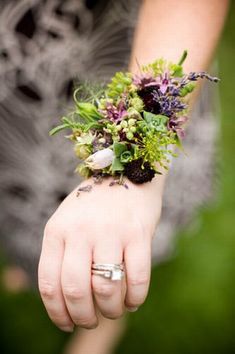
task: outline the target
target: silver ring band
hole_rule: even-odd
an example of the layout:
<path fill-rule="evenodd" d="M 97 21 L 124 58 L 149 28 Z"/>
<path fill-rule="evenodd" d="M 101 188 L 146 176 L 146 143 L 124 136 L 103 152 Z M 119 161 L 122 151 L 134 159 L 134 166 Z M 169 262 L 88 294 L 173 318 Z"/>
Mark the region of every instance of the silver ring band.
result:
<path fill-rule="evenodd" d="M 104 270 L 108 269 L 110 270 L 115 269 L 119 269 L 124 270 L 124 263 L 119 264 L 105 263 L 97 263 L 93 262 L 92 264 L 92 268 L 95 269 L 100 270 Z"/>

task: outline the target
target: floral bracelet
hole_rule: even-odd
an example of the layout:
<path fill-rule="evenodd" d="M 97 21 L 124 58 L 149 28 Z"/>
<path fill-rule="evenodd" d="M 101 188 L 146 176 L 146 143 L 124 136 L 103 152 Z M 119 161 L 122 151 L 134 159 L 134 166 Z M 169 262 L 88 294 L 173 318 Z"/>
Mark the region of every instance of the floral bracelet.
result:
<path fill-rule="evenodd" d="M 176 156 L 172 146 L 182 147 L 181 141 L 184 136 L 184 130 L 185 124 L 188 120 L 188 105 L 187 96 L 194 90 L 196 80 L 205 78 L 214 82 L 218 82 L 218 78 L 211 76 L 205 72 L 191 72 L 185 75 L 182 65 L 188 55 L 185 50 L 178 63 L 171 63 L 162 58 L 156 60 L 151 64 L 138 67 L 141 71 L 138 75 L 127 72 L 117 72 L 112 78 L 108 85 L 85 84 L 74 91 L 74 98 L 75 106 L 73 111 L 61 119 L 62 124 L 52 129 L 49 135 L 53 135 L 62 130 L 69 129 L 72 134 L 65 136 L 74 143 L 74 151 L 80 161 L 76 169 L 85 178 L 93 176 L 96 183 L 102 181 L 105 176 L 113 176 L 113 181 L 109 185 L 120 184 L 127 186 L 124 182 L 124 177 L 137 184 L 141 184 L 152 180 L 155 175 L 160 173 L 159 166 L 167 169 L 170 161 L 169 156 Z M 91 190 L 90 185 L 83 190 Z"/>

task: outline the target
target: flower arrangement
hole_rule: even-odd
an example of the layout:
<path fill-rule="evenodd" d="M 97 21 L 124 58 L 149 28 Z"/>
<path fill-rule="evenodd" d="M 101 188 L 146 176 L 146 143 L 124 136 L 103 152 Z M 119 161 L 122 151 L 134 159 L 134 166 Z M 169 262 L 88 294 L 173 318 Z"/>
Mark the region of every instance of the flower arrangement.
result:
<path fill-rule="evenodd" d="M 117 183 L 125 185 L 124 176 L 134 183 L 140 184 L 151 181 L 154 176 L 159 173 L 159 166 L 168 169 L 170 155 L 176 156 L 173 150 L 173 146 L 181 147 L 181 141 L 184 136 L 184 129 L 188 118 L 187 114 L 188 108 L 187 96 L 194 90 L 196 80 L 205 78 L 216 83 L 219 79 L 211 76 L 205 72 L 193 72 L 185 74 L 182 66 L 188 54 L 185 50 L 178 63 L 172 63 L 161 58 L 148 65 L 140 66 L 140 74 L 117 72 L 108 85 L 99 87 L 79 87 L 74 92 L 75 109 L 62 120 L 62 124 L 52 129 L 49 135 L 53 135 L 62 130 L 70 128 L 71 134 L 66 136 L 74 143 L 74 150 L 76 155 L 80 160 L 76 171 L 86 178 L 93 176 L 95 181 L 101 181 L 106 176 L 114 176 L 112 184 Z"/>

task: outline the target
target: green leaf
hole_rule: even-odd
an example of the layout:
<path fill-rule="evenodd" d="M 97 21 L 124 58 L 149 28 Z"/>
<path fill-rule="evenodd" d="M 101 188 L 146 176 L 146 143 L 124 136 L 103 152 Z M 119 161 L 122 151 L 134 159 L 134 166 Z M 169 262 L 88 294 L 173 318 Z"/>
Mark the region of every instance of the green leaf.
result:
<path fill-rule="evenodd" d="M 98 111 L 95 105 L 91 103 L 87 102 L 76 102 L 76 113 L 87 122 L 96 121 L 102 117 Z"/>
<path fill-rule="evenodd" d="M 57 126 L 50 130 L 49 135 L 52 136 L 63 130 L 67 128 L 70 128 L 70 125 L 66 123 L 58 126 Z"/>
<path fill-rule="evenodd" d="M 183 75 L 183 67 L 180 65 L 175 64 L 175 65 L 172 66 L 172 75 L 176 77 L 182 77 Z"/>
<path fill-rule="evenodd" d="M 184 50 L 184 51 L 178 63 L 179 67 L 180 65 L 181 67 L 184 62 L 186 58 L 188 53 L 187 50 Z"/>
<path fill-rule="evenodd" d="M 103 127 L 102 125 L 95 122 L 90 122 L 92 123 L 89 123 L 83 127 L 83 131 L 86 132 L 88 132 L 91 128 L 100 129 Z"/>
<path fill-rule="evenodd" d="M 181 141 L 177 134 L 176 134 L 175 138 L 175 142 L 176 146 L 182 150 L 183 150 L 183 146 Z"/>
<path fill-rule="evenodd" d="M 118 171 L 122 171 L 124 170 L 124 166 L 123 165 L 120 161 L 118 157 L 115 157 L 112 163 L 111 170 L 112 168 L 112 172 Z"/>
<path fill-rule="evenodd" d="M 62 122 L 69 125 L 73 125 L 74 123 L 74 122 L 66 117 L 62 117 L 61 120 Z"/>
<path fill-rule="evenodd" d="M 166 126 L 169 118 L 166 116 L 162 115 L 158 115 L 148 112 L 144 111 L 143 113 L 145 121 L 146 121 L 149 127 L 157 131 L 161 131 L 164 132 L 168 129 L 167 128 Z"/>
<path fill-rule="evenodd" d="M 188 84 L 180 90 L 180 95 L 181 97 L 185 97 L 186 95 L 190 93 L 194 90 L 196 86 L 195 83 L 190 83 Z"/>
<path fill-rule="evenodd" d="M 157 120 L 162 119 L 164 121 L 165 121 L 169 118 L 163 115 L 159 115 L 159 114 L 157 115 L 153 113 L 145 111 L 144 110 L 143 115 L 145 120 L 149 123 L 153 120 L 159 119 Z"/>
<path fill-rule="evenodd" d="M 126 163 L 130 161 L 131 161 L 132 157 L 132 153 L 131 152 L 127 150 L 128 151 L 124 151 L 120 156 L 120 162 L 122 163 Z"/>
<path fill-rule="evenodd" d="M 113 150 L 115 154 L 116 157 L 119 157 L 123 152 L 127 150 L 127 148 L 125 144 L 118 142 L 114 142 L 113 146 Z"/>

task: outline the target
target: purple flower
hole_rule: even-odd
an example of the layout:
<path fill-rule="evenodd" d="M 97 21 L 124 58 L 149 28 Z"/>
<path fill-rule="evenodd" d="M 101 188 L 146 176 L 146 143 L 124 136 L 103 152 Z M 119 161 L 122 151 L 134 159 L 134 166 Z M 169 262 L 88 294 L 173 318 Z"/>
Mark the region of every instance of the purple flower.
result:
<path fill-rule="evenodd" d="M 159 90 L 154 90 L 153 93 L 153 100 L 157 102 L 160 106 L 159 113 L 167 116 L 170 117 L 175 113 L 177 113 L 187 108 L 187 104 L 183 103 L 181 97 L 174 96 L 168 93 L 169 94 L 164 94 Z"/>
<path fill-rule="evenodd" d="M 185 86 L 191 82 L 195 82 L 199 79 L 201 78 L 202 79 L 206 78 L 207 79 L 210 81 L 214 82 L 218 82 L 220 80 L 216 77 L 213 77 L 207 73 L 205 72 L 190 72 L 189 74 L 184 76 L 178 83 L 178 88 L 175 88 L 175 93 L 178 94 L 179 94 L 180 90 L 181 89 L 185 87 Z"/>
<path fill-rule="evenodd" d="M 163 74 L 161 74 L 157 77 L 156 78 L 152 77 L 152 75 L 148 73 L 137 76 L 137 74 L 134 78 L 133 82 L 141 92 L 142 88 L 143 89 L 150 87 L 153 87 L 160 90 L 164 95 L 170 86 L 171 88 L 172 86 L 171 79 L 170 79 L 168 71 Z"/>
<path fill-rule="evenodd" d="M 99 111 L 105 118 L 110 120 L 111 121 L 116 123 L 120 122 L 123 118 L 127 116 L 127 111 L 125 105 L 126 104 L 122 101 L 120 101 L 117 106 L 116 106 L 109 102 L 106 103 L 106 105 L 105 109 L 100 109 Z"/>
<path fill-rule="evenodd" d="M 185 123 L 188 121 L 188 117 L 186 116 L 181 116 L 179 117 L 173 116 L 169 119 L 168 124 L 168 129 L 174 131 L 180 138 L 184 138 L 185 134 L 184 127 Z"/>
<path fill-rule="evenodd" d="M 180 90 L 178 86 L 178 81 L 174 77 L 174 82 L 170 77 L 167 71 L 165 73 L 153 79 L 150 75 L 144 75 L 137 77 L 134 81 L 138 88 L 139 86 L 138 94 L 142 99 L 145 106 L 145 110 L 155 114 L 163 114 L 170 117 L 174 113 L 181 111 L 187 107 L 182 101 L 180 97 Z"/>
<path fill-rule="evenodd" d="M 172 87 L 173 87 L 173 85 L 168 72 L 165 72 L 163 75 L 159 75 L 159 77 L 157 79 L 159 87 L 159 89 L 163 95 L 164 94 Z"/>
<path fill-rule="evenodd" d="M 149 73 L 144 73 L 146 74 L 136 75 L 134 76 L 133 81 L 134 85 L 136 85 L 139 90 L 141 90 L 147 87 L 159 85 L 158 84 L 155 78 Z"/>
<path fill-rule="evenodd" d="M 204 72 L 190 72 L 187 76 L 186 78 L 190 81 L 196 81 L 200 78 L 205 78 L 209 80 L 210 81 L 214 82 L 218 82 L 219 80 L 219 78 L 215 77 L 213 77 L 207 73 L 203 71 Z"/>

